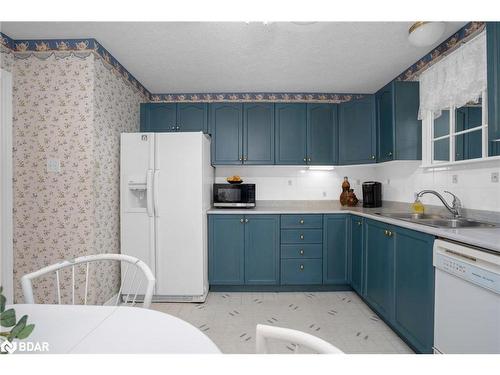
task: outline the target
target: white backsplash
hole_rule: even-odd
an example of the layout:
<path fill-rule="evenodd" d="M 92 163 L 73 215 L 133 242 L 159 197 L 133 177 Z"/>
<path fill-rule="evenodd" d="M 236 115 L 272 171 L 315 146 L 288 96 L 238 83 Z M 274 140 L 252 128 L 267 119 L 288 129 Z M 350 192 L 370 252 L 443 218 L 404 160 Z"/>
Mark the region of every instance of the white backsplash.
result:
<path fill-rule="evenodd" d="M 372 180 L 379 181 L 383 184 L 382 192 L 384 200 L 407 202 L 412 202 L 414 198 L 414 192 L 425 189 L 432 189 L 441 192 L 448 190 L 460 197 L 464 208 L 494 211 L 500 211 L 500 183 L 491 183 L 491 172 L 500 172 L 500 161 L 458 166 L 446 170 L 430 171 L 419 168 L 420 161 L 395 161 L 381 164 L 358 166 L 339 166 L 330 171 L 309 170 L 304 167 L 272 166 L 225 166 L 216 168 L 216 182 L 225 182 L 226 177 L 232 175 L 240 175 L 246 183 L 253 183 L 257 185 L 256 194 L 256 200 L 338 200 L 341 192 L 341 184 L 344 176 L 348 176 L 351 185 L 359 199 L 362 199 L 361 182 Z M 436 197 L 428 195 L 421 198 L 424 204 L 442 205 Z M 452 183 L 452 176 L 457 175 L 458 183 Z"/>

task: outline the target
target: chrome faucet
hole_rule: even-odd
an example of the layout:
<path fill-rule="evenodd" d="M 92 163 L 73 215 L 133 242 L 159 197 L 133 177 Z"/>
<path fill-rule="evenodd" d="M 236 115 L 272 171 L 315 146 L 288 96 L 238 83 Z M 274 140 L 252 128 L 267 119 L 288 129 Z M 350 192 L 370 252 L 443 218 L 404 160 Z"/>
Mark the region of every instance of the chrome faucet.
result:
<path fill-rule="evenodd" d="M 445 191 L 445 193 L 451 194 L 453 198 L 452 205 L 450 206 L 443 197 L 442 195 L 437 192 L 433 190 L 422 190 L 416 194 L 417 199 L 425 194 L 432 194 L 438 197 L 446 208 L 452 214 L 455 219 L 460 217 L 461 215 L 461 208 L 462 208 L 460 199 L 455 195 L 449 191 Z"/>

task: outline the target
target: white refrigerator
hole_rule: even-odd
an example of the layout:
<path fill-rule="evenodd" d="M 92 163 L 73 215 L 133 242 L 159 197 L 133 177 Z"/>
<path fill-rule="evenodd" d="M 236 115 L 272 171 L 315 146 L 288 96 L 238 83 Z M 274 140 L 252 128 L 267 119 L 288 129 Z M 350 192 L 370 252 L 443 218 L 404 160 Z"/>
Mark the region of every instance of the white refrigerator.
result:
<path fill-rule="evenodd" d="M 212 187 L 214 180 L 214 170 L 210 162 L 210 137 L 200 132 L 187 132 L 183 133 L 121 133 L 121 253 L 139 258 L 148 264 L 156 278 L 155 294 L 152 301 L 174 301 L 201 302 L 205 300 L 208 292 L 207 226 L 207 210 L 211 207 Z M 133 293 L 125 282 L 122 294 Z"/>

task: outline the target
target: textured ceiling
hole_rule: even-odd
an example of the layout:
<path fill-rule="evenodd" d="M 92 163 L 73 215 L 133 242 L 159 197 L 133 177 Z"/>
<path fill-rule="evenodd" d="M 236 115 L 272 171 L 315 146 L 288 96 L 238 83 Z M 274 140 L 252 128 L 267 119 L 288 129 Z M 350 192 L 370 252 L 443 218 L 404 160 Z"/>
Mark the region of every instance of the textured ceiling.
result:
<path fill-rule="evenodd" d="M 407 31 L 412 22 L 324 22 L 303 24 L 288 22 L 284 23 L 202 22 L 79 22 L 2 22 L 2 32 L 14 39 L 95 38 L 149 90 L 154 93 L 257 92 L 308 92 L 373 93 L 466 23 L 462 22 L 447 23 L 446 31 L 441 40 L 433 46 L 421 48 L 410 45 L 407 38 Z"/>

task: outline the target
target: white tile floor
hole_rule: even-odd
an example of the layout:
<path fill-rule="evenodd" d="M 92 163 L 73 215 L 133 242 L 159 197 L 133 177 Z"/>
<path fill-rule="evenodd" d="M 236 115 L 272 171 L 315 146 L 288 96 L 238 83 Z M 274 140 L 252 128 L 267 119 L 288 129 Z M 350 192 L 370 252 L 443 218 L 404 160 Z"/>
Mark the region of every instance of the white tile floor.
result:
<path fill-rule="evenodd" d="M 280 293 L 209 293 L 207 300 L 204 304 L 176 303 L 153 303 L 152 308 L 178 317 L 197 327 L 213 340 L 223 353 L 235 353 L 242 354 L 255 352 L 255 326 L 259 323 L 296 329 L 313 334 L 331 343 L 347 353 L 414 353 L 354 292 L 335 292 L 289 293 Z M 290 343 L 271 343 L 271 351 L 279 353 L 290 353 L 293 348 Z"/>

